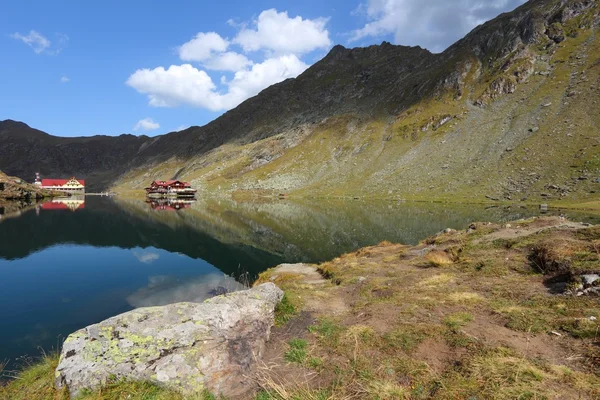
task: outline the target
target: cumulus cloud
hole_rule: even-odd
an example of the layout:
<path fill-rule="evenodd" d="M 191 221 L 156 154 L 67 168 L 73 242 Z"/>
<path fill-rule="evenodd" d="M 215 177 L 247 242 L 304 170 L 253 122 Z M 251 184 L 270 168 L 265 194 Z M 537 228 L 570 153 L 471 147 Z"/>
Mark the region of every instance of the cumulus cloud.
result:
<path fill-rule="evenodd" d="M 70 80 L 71 79 L 66 76 L 62 76 L 60 79 L 60 82 L 63 83 L 68 83 Z"/>
<path fill-rule="evenodd" d="M 228 71 L 235 72 L 253 64 L 247 57 L 241 54 L 234 52 L 227 52 L 220 54 L 216 55 L 202 64 L 208 69 L 220 71 Z"/>
<path fill-rule="evenodd" d="M 271 51 L 277 54 L 304 54 L 314 50 L 327 48 L 332 45 L 326 26 L 328 19 L 324 18 L 319 18 L 312 20 L 297 16 L 291 19 L 286 12 L 278 12 L 273 8 L 262 12 L 255 23 L 253 28 L 243 28 L 234 39 L 234 43 L 238 44 L 247 52 L 263 50 Z"/>
<path fill-rule="evenodd" d="M 218 53 L 226 51 L 229 45 L 228 41 L 224 39 L 218 34 L 214 32 L 210 32 L 206 33 L 198 33 L 193 39 L 179 47 L 179 57 L 184 61 L 205 61 L 211 58 L 214 53 Z"/>
<path fill-rule="evenodd" d="M 133 128 L 134 131 L 142 130 L 146 131 L 155 130 L 160 128 L 160 124 L 156 122 L 151 118 L 146 118 L 137 122 L 135 126 Z M 138 259 L 143 262 L 141 258 L 135 253 L 134 253 Z M 153 253 L 145 253 L 142 255 L 153 255 Z M 158 254 L 156 254 L 156 258 L 158 259 Z M 153 261 L 155 258 L 152 258 Z"/>
<path fill-rule="evenodd" d="M 240 23 L 229 20 L 228 24 L 238 31 L 233 40 L 226 38 L 215 32 L 200 32 L 189 41 L 178 47 L 178 55 L 185 64 L 163 67 L 138 69 L 126 81 L 127 85 L 148 96 L 150 106 L 159 107 L 174 107 L 182 105 L 189 105 L 215 111 L 224 111 L 235 107 L 248 98 L 254 96 L 267 87 L 289 78 L 294 78 L 307 69 L 308 65 L 298 57 L 319 49 L 326 49 L 332 45 L 326 26 L 327 18 L 305 19 L 299 16 L 290 19 L 287 13 L 271 9 L 262 12 L 257 19 L 250 24 Z M 221 71 L 225 73 L 215 81 L 207 71 Z M 198 67 L 191 63 L 198 63 Z"/>
<path fill-rule="evenodd" d="M 32 29 L 26 36 L 18 32 L 11 34 L 10 37 L 16 40 L 21 41 L 31 47 L 36 54 L 43 54 L 56 55 L 65 47 L 69 39 L 67 35 L 60 33 L 56 33 L 57 42 L 53 45 L 49 39 L 40 33 Z"/>
<path fill-rule="evenodd" d="M 423 0 L 416 2 L 409 0 L 368 0 L 358 8 L 355 14 L 364 15 L 368 21 L 363 27 L 350 33 L 350 43 L 369 37 L 378 37 L 393 34 L 395 44 L 410 45 L 419 45 L 425 47 L 434 52 L 442 51 L 454 42 L 462 37 L 476 26 L 494 17 L 502 12 L 509 11 L 524 3 L 527 0 Z"/>
<path fill-rule="evenodd" d="M 295 55 L 288 55 L 268 59 L 261 63 L 255 64 L 249 69 L 243 69 L 236 72 L 230 81 L 223 81 L 227 88 L 226 92 L 219 92 L 211 77 L 204 71 L 200 70 L 189 64 L 179 66 L 173 65 L 167 69 L 160 67 L 153 69 L 140 69 L 130 76 L 126 83 L 141 93 L 148 95 L 150 105 L 156 107 L 173 107 L 185 104 L 215 111 L 227 110 L 237 106 L 246 99 L 257 94 L 263 89 L 271 85 L 296 76 L 303 72 L 308 66 Z"/>

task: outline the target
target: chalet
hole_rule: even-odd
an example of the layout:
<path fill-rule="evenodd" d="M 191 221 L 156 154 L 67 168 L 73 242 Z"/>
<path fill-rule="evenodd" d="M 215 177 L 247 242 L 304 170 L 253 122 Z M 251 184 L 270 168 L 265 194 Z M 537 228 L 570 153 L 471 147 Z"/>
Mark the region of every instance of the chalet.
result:
<path fill-rule="evenodd" d="M 42 189 L 59 191 L 68 193 L 77 194 L 85 194 L 85 181 L 76 179 L 73 176 L 69 179 L 43 179 L 38 184 L 38 179 L 36 182 Z"/>
<path fill-rule="evenodd" d="M 195 197 L 196 190 L 192 188 L 190 183 L 177 180 L 160 181 L 156 180 L 150 184 L 150 186 L 145 188 L 146 192 L 149 197 L 159 198 L 164 197 Z"/>

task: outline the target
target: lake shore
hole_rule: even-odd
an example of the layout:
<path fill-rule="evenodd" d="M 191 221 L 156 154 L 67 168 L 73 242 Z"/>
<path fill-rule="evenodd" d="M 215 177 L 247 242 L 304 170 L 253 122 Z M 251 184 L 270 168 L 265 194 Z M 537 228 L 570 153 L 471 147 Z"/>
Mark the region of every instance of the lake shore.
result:
<path fill-rule="evenodd" d="M 501 224 L 476 223 L 461 231 L 450 230 L 427 239 L 415 247 L 386 243 L 362 249 L 321 264 L 278 267 L 262 273 L 257 283 L 274 282 L 287 293 L 276 315 L 276 324 L 256 378 L 259 399 L 379 398 L 383 399 L 462 398 L 478 395 L 487 398 L 595 398 L 600 394 L 598 377 L 600 354 L 596 345 L 600 308 L 597 297 L 592 297 L 598 282 L 582 285 L 581 276 L 600 272 L 600 228 L 570 222 L 559 217 L 546 217 Z M 16 399 L 69 398 L 52 388 L 57 357 L 50 356 L 19 373 L 21 378 L 0 389 L 0 396 Z M 131 398 L 184 398 L 150 384 L 116 382 L 101 391 L 87 394 L 84 399 L 116 398 L 127 395 Z M 215 398 L 205 392 L 200 398 Z"/>

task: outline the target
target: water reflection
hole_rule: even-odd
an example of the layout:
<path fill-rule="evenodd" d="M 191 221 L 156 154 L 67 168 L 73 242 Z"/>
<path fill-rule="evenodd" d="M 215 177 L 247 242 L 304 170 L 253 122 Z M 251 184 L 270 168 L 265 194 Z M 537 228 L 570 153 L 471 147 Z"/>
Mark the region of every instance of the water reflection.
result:
<path fill-rule="evenodd" d="M 149 199 L 145 202 L 151 205 L 150 206 L 153 210 L 164 211 L 178 211 L 183 209 L 190 208 L 195 201 L 194 199 Z"/>
<path fill-rule="evenodd" d="M 160 305 L 182 301 L 202 301 L 208 297 L 245 286 L 233 277 L 247 272 L 251 277 L 268 268 L 286 262 L 319 262 L 384 240 L 412 244 L 447 227 L 461 229 L 473 221 L 502 221 L 538 215 L 538 209 L 516 208 L 486 208 L 471 206 L 413 203 L 318 201 L 293 202 L 286 200 L 238 203 L 225 199 L 199 199 L 195 202 L 175 203 L 100 197 L 56 199 L 47 205 L 32 205 L 13 218 L 3 218 L 0 224 L 0 327 L 0 360 L 38 353 L 37 346 L 48 348 L 56 346 L 58 338 L 85 326 L 137 307 Z M 569 212 L 568 216 L 575 220 L 598 223 L 598 217 Z"/>
<path fill-rule="evenodd" d="M 133 308 L 170 304 L 180 302 L 201 302 L 218 294 L 227 293 L 233 291 L 242 290 L 246 287 L 237 281 L 232 277 L 221 274 L 214 273 L 183 281 L 175 276 L 153 276 L 149 277 L 147 286 L 139 289 L 126 298 L 128 302 Z"/>
<path fill-rule="evenodd" d="M 44 210 L 66 210 L 75 211 L 80 210 L 85 208 L 85 196 L 73 196 L 71 197 L 60 197 L 54 198 L 46 202 L 42 203 L 38 207 Z"/>

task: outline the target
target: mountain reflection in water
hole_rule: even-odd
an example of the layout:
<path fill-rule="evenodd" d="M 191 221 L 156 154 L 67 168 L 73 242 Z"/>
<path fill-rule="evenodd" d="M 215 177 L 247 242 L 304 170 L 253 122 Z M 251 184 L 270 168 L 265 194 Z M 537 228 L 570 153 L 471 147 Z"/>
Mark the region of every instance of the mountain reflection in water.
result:
<path fill-rule="evenodd" d="M 83 198 L 55 199 L 48 203 L 31 205 L 0 220 L 0 333 L 0 360 L 13 359 L 24 354 L 38 355 L 38 346 L 47 349 L 55 346 L 71 332 L 136 307 L 152 306 L 184 301 L 200 302 L 209 297 L 245 287 L 249 277 L 283 262 L 320 262 L 383 240 L 413 244 L 447 227 L 461 229 L 474 220 L 501 221 L 537 215 L 537 210 L 518 208 L 498 208 L 488 209 L 471 206 L 389 202 L 335 201 L 295 202 L 284 200 L 236 203 L 230 200 L 199 199 L 195 202 L 150 201 L 90 196 Z M 588 222 L 598 222 L 597 218 L 571 213 L 573 219 Z M 245 274 L 241 284 L 236 278 Z"/>

